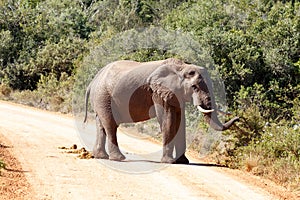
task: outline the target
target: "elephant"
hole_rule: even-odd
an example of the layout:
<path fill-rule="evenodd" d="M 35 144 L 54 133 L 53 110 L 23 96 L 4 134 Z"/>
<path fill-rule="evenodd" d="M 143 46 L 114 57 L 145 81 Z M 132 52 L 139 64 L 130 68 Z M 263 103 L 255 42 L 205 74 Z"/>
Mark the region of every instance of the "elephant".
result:
<path fill-rule="evenodd" d="M 97 131 L 96 140 L 93 150 L 94 157 L 100 159 L 108 159 L 117 161 L 121 161 L 125 159 L 119 148 L 116 134 L 118 126 L 122 123 L 141 122 L 156 117 L 160 126 L 162 137 L 163 148 L 161 162 L 164 163 L 179 163 L 188 164 L 190 160 L 185 156 L 186 146 L 186 137 L 185 106 L 186 102 L 192 102 L 199 110 L 203 114 L 206 121 L 214 129 L 218 131 L 222 131 L 231 127 L 239 118 L 235 117 L 226 123 L 222 124 L 219 120 L 217 115 L 218 111 L 213 94 L 212 82 L 205 68 L 195 65 L 186 63 L 180 59 L 172 58 L 163 60 L 146 62 L 139 62 L 127 60 L 116 61 L 109 64 L 101 69 L 87 87 L 85 97 L 85 111 L 84 124 L 87 120 L 87 116 L 88 98 L 90 97 L 91 106 L 96 115 L 96 125 Z M 106 152 L 105 145 L 108 139 L 108 153 Z"/>

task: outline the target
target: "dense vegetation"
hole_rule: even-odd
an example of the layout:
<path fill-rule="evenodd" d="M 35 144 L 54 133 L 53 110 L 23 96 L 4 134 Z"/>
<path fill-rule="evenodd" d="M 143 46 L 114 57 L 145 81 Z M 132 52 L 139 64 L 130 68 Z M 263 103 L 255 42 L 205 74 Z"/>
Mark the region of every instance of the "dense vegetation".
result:
<path fill-rule="evenodd" d="M 165 30 L 174 30 L 190 34 L 211 59 L 224 81 L 230 110 L 235 114 L 241 116 L 242 120 L 230 131 L 225 132 L 225 148 L 216 147 L 214 154 L 220 162 L 229 166 L 243 168 L 258 174 L 270 177 L 274 180 L 294 188 L 300 185 L 300 84 L 300 3 L 296 1 L 281 0 L 221 0 L 217 1 L 169 0 L 154 1 L 136 0 L 60 0 L 0 0 L 0 94 L 2 99 L 9 99 L 39 107 L 69 113 L 72 109 L 72 92 L 76 75 L 86 69 L 99 46 L 106 44 L 112 38 L 125 31 L 147 27 L 161 27 Z M 133 59 L 141 61 L 152 60 L 174 56 L 174 52 L 155 47 L 146 49 L 135 49 L 131 52 L 121 52 L 117 58 Z M 101 67 L 103 63 L 94 59 L 94 65 Z"/>

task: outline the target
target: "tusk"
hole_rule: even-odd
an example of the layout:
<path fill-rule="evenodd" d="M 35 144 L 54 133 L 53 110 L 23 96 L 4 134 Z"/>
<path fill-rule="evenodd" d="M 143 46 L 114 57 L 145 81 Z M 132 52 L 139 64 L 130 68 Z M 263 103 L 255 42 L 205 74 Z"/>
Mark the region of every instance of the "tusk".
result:
<path fill-rule="evenodd" d="M 214 109 L 208 110 L 203 109 L 201 106 L 197 106 L 198 110 L 203 113 L 209 113 L 214 112 Z"/>
<path fill-rule="evenodd" d="M 231 115 L 233 114 L 229 112 L 225 112 L 221 110 L 218 110 L 218 114 L 219 113 L 223 115 Z"/>

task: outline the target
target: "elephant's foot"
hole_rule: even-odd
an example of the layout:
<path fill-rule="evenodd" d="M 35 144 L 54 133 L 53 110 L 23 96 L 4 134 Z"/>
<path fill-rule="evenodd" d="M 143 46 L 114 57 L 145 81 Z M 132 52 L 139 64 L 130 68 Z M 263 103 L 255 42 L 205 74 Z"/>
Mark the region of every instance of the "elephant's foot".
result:
<path fill-rule="evenodd" d="M 161 160 L 162 164 L 163 163 L 175 164 L 176 162 L 176 160 L 171 157 L 167 156 L 163 156 Z"/>
<path fill-rule="evenodd" d="M 108 159 L 109 157 L 109 155 L 105 152 L 107 151 L 100 151 L 94 150 L 93 153 L 94 158 L 99 159 Z"/>
<path fill-rule="evenodd" d="M 112 152 L 114 153 L 110 153 L 109 158 L 110 160 L 119 161 L 125 160 L 127 158 L 120 152 Z"/>
<path fill-rule="evenodd" d="M 176 164 L 189 164 L 189 161 L 186 157 L 184 153 L 183 155 L 179 157 L 176 161 Z"/>

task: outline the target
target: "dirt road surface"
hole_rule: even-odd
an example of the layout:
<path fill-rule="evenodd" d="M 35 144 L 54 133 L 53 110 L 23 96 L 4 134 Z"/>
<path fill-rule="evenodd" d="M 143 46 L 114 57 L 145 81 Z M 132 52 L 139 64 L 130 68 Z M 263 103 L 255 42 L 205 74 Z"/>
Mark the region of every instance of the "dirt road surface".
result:
<path fill-rule="evenodd" d="M 191 160 L 192 165 L 165 165 L 154 162 L 147 162 L 140 159 L 134 160 L 136 155 L 140 155 L 141 151 L 145 151 L 149 148 L 154 148 L 153 152 L 162 147 L 148 140 L 131 137 L 119 131 L 119 141 L 122 151 L 129 157 L 129 162 L 117 162 L 109 161 L 101 162 L 95 159 L 85 160 L 79 159 L 74 155 L 65 153 L 57 147 L 62 146 L 69 146 L 73 144 L 80 144 L 81 141 L 73 117 L 62 115 L 0 101 L 0 133 L 13 144 L 13 152 L 20 162 L 28 180 L 32 187 L 34 199 L 129 199 L 215 199 L 246 200 L 275 199 L 264 190 L 239 180 L 239 178 L 222 173 L 217 167 L 208 165 L 196 159 Z M 133 173 L 134 166 L 147 167 L 149 163 L 153 164 L 148 172 Z"/>

